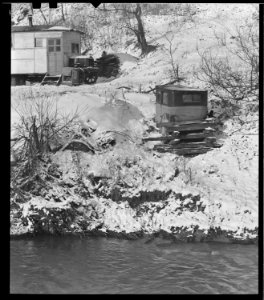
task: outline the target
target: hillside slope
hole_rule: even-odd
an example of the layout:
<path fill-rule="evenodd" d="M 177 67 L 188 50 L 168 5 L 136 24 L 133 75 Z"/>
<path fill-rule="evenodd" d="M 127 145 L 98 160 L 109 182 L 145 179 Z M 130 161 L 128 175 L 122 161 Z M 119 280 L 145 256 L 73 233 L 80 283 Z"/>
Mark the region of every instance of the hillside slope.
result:
<path fill-rule="evenodd" d="M 148 150 L 149 147 L 131 143 L 121 138 L 111 150 L 91 156 L 91 154 L 77 154 L 71 150 L 61 151 L 51 156 L 52 164 L 56 164 L 60 175 L 43 192 L 33 184 L 35 190 L 27 201 L 21 203 L 13 198 L 12 224 L 11 229 L 12 234 L 39 232 L 62 233 L 98 232 L 102 234 L 113 233 L 124 235 L 133 233 L 137 236 L 161 232 L 171 234 L 178 238 L 200 240 L 207 239 L 256 241 L 258 234 L 258 111 L 241 110 L 241 116 L 224 119 L 223 131 L 220 136 L 223 142 L 223 147 L 195 157 L 187 159 L 169 154 L 160 155 Z M 207 84 L 198 80 L 194 73 L 199 71 L 200 57 L 197 52 L 197 46 L 200 51 L 209 48 L 221 54 L 221 49 L 215 36 L 226 33 L 228 44 L 233 44 L 232 33 L 236 26 L 251 18 L 256 9 L 256 5 L 222 4 L 201 4 L 197 13 L 191 21 L 186 22 L 180 31 L 173 17 L 169 15 L 149 15 L 144 17 L 144 22 L 147 33 L 148 42 L 158 47 L 142 58 L 133 41 L 129 46 L 127 42 L 133 37 L 123 36 L 115 46 L 106 50 L 119 54 L 122 63 L 120 76 L 109 79 L 100 78 L 96 84 L 91 86 L 85 85 L 75 87 L 62 85 L 58 87 L 50 86 L 12 87 L 12 107 L 18 109 L 28 100 L 29 90 L 37 98 L 43 96 L 57 98 L 58 110 L 66 115 L 79 107 L 79 129 L 89 120 L 93 120 L 97 127 L 93 135 L 94 139 L 98 139 L 108 130 L 125 132 L 137 143 L 144 135 L 149 134 L 149 128 L 154 127 L 153 118 L 155 114 L 155 94 L 143 92 L 171 80 L 169 56 L 167 51 L 169 38 L 174 46 L 179 45 L 173 56 L 179 65 L 180 75 L 185 79 L 180 83 L 191 86 L 207 88 Z M 103 49 L 96 38 L 91 52 L 98 57 Z M 12 108 L 11 115 L 13 124 L 19 121 L 19 114 Z M 209 109 L 214 106 L 214 97 L 209 92 Z M 61 218 L 61 225 L 50 215 L 59 216 L 61 212 L 65 212 Z M 214 107 L 217 115 L 223 113 L 223 107 Z M 79 179 L 81 171 L 83 181 L 81 186 Z M 121 180 L 117 169 L 122 173 Z M 180 173 L 175 175 L 176 168 Z"/>

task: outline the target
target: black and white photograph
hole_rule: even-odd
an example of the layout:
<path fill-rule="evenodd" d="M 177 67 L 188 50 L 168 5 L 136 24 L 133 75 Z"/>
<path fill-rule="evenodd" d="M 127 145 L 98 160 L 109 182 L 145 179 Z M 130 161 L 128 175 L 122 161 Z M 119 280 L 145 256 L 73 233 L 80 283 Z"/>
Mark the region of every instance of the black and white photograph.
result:
<path fill-rule="evenodd" d="M 259 289 L 259 247 L 259 71 L 260 5 L 250 3 L 59 3 L 14 3 L 10 4 L 10 139 L 10 263 L 9 294 L 203 294 L 259 295 Z"/>

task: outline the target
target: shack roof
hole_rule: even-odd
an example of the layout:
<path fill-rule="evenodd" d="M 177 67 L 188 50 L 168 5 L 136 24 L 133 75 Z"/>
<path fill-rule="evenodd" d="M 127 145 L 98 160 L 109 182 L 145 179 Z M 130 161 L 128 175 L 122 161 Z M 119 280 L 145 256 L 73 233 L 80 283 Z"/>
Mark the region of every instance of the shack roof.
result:
<path fill-rule="evenodd" d="M 42 31 L 40 32 L 47 31 L 71 31 L 78 32 L 82 34 L 83 34 L 83 32 L 78 30 L 61 26 L 45 25 L 35 25 L 31 26 L 12 26 L 11 29 L 12 32 L 37 32 Z"/>
<path fill-rule="evenodd" d="M 206 89 L 202 89 L 189 87 L 180 85 L 167 84 L 169 85 L 158 85 L 157 84 L 156 89 L 162 89 L 178 91 L 198 91 L 203 92 L 207 91 Z"/>

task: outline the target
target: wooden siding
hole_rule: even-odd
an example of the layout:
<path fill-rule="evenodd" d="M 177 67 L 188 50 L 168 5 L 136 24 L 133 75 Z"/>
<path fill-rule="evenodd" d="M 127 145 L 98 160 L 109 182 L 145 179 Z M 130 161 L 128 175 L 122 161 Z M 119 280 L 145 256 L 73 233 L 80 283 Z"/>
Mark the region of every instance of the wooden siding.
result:
<path fill-rule="evenodd" d="M 62 51 L 58 52 L 49 52 L 48 55 L 48 71 L 49 75 L 58 75 L 62 73 L 63 65 L 63 60 Z"/>
<path fill-rule="evenodd" d="M 34 39 L 37 38 L 45 38 L 43 39 L 52 38 L 58 38 L 62 37 L 62 32 L 54 32 L 50 31 L 52 32 L 25 32 L 27 33 L 21 32 L 16 32 L 12 33 L 12 37 L 13 49 L 24 49 L 33 48 L 35 47 L 34 43 Z"/>
<path fill-rule="evenodd" d="M 63 55 L 64 67 L 68 67 L 69 65 L 69 58 L 74 55 L 72 52 L 71 44 L 74 43 L 80 44 L 79 45 L 79 53 L 77 54 L 80 54 L 81 40 L 81 34 L 77 32 L 63 32 Z"/>
<path fill-rule="evenodd" d="M 167 117 L 168 121 L 176 122 L 177 121 L 201 120 L 206 118 L 207 112 L 207 106 L 187 106 L 169 107 L 156 103 L 156 117 L 155 115 L 156 122 L 160 122 L 162 121 L 162 117 Z"/>
<path fill-rule="evenodd" d="M 47 55 L 46 48 L 35 48 L 35 56 L 34 65 L 35 63 L 34 73 L 46 73 L 47 71 Z"/>
<path fill-rule="evenodd" d="M 25 49 L 34 48 L 34 33 L 30 32 L 26 33 L 12 33 L 13 37 L 13 48 L 16 49 Z"/>
<path fill-rule="evenodd" d="M 14 60 L 30 60 L 34 59 L 34 48 L 29 48 L 31 49 L 21 49 L 11 50 L 11 59 Z"/>
<path fill-rule="evenodd" d="M 53 31 L 47 32 L 47 31 L 45 32 L 34 32 L 35 36 L 35 37 L 40 38 L 61 38 L 63 35 L 63 33 L 59 31 L 57 32 L 58 31 Z"/>
<path fill-rule="evenodd" d="M 43 74 L 47 72 L 47 55 L 46 48 L 43 48 L 39 47 L 41 48 L 23 49 L 19 49 L 11 50 L 11 74 L 29 74 L 38 73 Z"/>
<path fill-rule="evenodd" d="M 22 60 L 13 60 L 11 66 L 11 74 L 31 74 L 35 73 L 34 66 L 34 60 L 28 60 L 24 59 Z"/>

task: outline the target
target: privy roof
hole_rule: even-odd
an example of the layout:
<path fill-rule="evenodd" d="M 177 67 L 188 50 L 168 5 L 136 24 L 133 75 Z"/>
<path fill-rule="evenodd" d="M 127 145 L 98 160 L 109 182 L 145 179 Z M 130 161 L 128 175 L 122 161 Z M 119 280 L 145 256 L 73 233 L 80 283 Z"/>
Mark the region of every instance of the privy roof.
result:
<path fill-rule="evenodd" d="M 173 90 L 176 91 L 206 91 L 208 90 L 196 88 L 184 86 L 182 85 L 178 85 L 168 84 L 166 85 L 157 85 L 156 88 L 157 89 Z"/>

